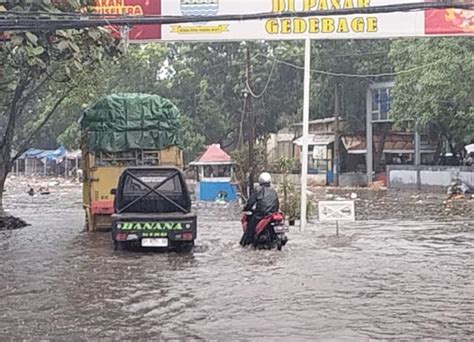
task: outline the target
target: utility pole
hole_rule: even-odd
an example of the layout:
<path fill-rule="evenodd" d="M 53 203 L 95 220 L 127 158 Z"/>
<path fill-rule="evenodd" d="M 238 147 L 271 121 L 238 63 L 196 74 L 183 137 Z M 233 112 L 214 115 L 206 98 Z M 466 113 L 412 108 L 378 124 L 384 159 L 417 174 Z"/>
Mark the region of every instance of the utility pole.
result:
<path fill-rule="evenodd" d="M 301 197 L 300 220 L 300 230 L 304 231 L 306 227 L 307 215 L 307 183 L 308 161 L 308 148 L 309 126 L 309 116 L 310 94 L 311 64 L 311 40 L 306 37 L 305 42 L 304 74 L 304 83 L 303 106 L 303 132 L 302 161 L 301 184 Z"/>
<path fill-rule="evenodd" d="M 366 158 L 366 162 L 367 184 L 369 187 L 372 182 L 373 178 L 372 172 L 373 168 L 373 136 L 372 113 L 372 90 L 369 85 L 366 94 L 366 152 L 367 150 Z"/>
<path fill-rule="evenodd" d="M 252 108 L 251 95 L 250 89 L 246 89 L 248 94 L 246 98 L 246 110 L 249 115 L 248 125 L 249 133 L 248 143 L 249 147 L 249 164 L 250 168 L 249 177 L 249 195 L 252 195 L 254 191 L 254 151 L 255 129 L 255 117 L 254 112 Z M 250 53 L 249 45 L 247 45 L 246 50 L 247 59 L 246 66 L 246 88 L 251 88 L 252 84 L 251 82 L 252 76 Z"/>
<path fill-rule="evenodd" d="M 420 146 L 421 144 L 420 127 L 418 123 L 415 126 L 415 137 L 414 142 L 415 140 L 414 156 L 414 165 L 418 166 L 421 165 L 421 159 Z"/>
<path fill-rule="evenodd" d="M 340 141 L 339 126 L 340 104 L 338 84 L 336 81 L 335 90 L 335 129 L 334 152 L 334 163 L 333 167 L 334 181 L 334 186 L 339 186 L 339 174 L 340 156 L 339 139 Z"/>

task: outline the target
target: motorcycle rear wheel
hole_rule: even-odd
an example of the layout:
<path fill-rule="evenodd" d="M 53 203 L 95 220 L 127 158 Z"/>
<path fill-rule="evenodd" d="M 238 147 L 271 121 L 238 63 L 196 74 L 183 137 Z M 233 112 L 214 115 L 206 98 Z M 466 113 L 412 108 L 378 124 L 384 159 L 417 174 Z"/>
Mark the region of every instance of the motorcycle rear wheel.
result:
<path fill-rule="evenodd" d="M 281 240 L 279 238 L 276 244 L 277 246 L 277 250 L 280 251 L 282 250 L 283 245 Z"/>

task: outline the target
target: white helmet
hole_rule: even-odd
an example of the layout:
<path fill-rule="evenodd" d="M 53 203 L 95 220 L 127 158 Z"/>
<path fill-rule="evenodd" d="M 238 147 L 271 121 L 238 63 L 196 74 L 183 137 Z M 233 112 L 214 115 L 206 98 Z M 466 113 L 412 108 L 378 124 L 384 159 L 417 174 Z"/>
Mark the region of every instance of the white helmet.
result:
<path fill-rule="evenodd" d="M 270 184 L 272 180 L 270 174 L 266 172 L 262 172 L 264 173 L 261 173 L 258 179 L 260 185 L 266 184 Z"/>

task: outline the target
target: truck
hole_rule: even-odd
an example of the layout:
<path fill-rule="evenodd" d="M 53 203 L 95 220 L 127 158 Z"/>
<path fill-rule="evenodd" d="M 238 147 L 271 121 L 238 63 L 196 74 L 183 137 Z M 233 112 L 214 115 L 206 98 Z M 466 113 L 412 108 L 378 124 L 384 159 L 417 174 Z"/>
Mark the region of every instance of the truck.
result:
<path fill-rule="evenodd" d="M 181 171 L 174 167 L 135 167 L 127 168 L 120 177 L 117 188 L 111 191 L 115 196 L 114 206 L 116 211 L 112 216 L 112 237 L 115 250 L 127 248 L 149 248 L 188 253 L 193 250 L 197 229 L 197 216 L 192 211 L 191 199 L 185 179 Z"/>
<path fill-rule="evenodd" d="M 111 191 L 117 187 L 119 178 L 128 167 L 153 166 L 173 166 L 179 168 L 183 168 L 183 154 L 180 145 L 179 133 L 180 129 L 179 110 L 171 101 L 157 95 L 141 94 L 113 94 L 104 97 L 83 112 L 80 120 L 81 132 L 81 147 L 83 158 L 83 206 L 85 211 L 87 231 L 109 230 L 113 227 L 111 216 L 114 212 L 114 196 Z"/>

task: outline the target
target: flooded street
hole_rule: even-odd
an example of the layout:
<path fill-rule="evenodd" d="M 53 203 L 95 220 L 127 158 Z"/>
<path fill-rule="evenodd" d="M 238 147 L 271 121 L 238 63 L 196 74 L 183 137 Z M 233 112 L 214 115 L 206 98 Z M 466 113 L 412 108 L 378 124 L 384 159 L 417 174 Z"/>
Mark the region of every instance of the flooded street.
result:
<path fill-rule="evenodd" d="M 282 252 L 243 250 L 238 244 L 241 234 L 238 207 L 202 204 L 198 209 L 199 217 L 197 248 L 192 255 L 121 252 L 114 252 L 109 233 L 84 233 L 84 218 L 79 187 L 71 187 L 47 196 L 30 197 L 23 193 L 7 194 L 6 204 L 12 214 L 22 217 L 33 225 L 22 230 L 0 232 L 0 336 L 4 339 L 58 339 L 67 340 L 100 339 L 270 340 L 275 341 L 327 339 L 347 340 L 432 338 L 439 339 L 474 339 L 474 224 L 472 220 L 441 222 L 434 220 L 422 222 L 394 220 L 366 221 L 340 225 L 341 236 L 335 237 L 335 226 L 311 222 L 308 230 L 302 233 L 295 227 L 289 235 L 290 241 Z"/>

